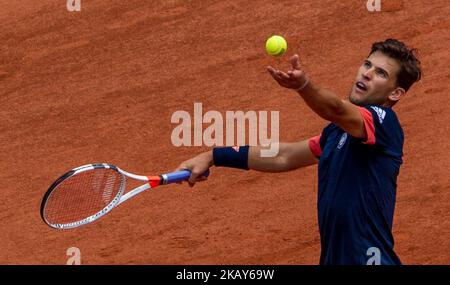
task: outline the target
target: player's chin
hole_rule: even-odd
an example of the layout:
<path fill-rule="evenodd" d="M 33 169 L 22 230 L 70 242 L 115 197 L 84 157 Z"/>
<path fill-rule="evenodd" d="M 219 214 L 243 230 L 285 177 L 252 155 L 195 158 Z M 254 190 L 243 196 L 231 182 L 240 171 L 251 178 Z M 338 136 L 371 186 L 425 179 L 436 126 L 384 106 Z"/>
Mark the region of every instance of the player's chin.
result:
<path fill-rule="evenodd" d="M 358 93 L 353 90 L 350 95 L 349 97 L 349 101 L 354 104 L 358 106 L 362 106 L 366 105 L 364 96 L 363 95 Z"/>

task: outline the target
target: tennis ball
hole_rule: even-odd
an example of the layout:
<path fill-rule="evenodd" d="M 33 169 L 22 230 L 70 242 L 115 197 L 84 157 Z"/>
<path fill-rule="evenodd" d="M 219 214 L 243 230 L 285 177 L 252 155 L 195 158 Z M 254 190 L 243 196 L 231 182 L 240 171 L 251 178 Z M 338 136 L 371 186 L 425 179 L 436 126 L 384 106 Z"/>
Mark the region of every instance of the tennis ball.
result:
<path fill-rule="evenodd" d="M 266 50 L 269 55 L 276 56 L 281 56 L 286 52 L 287 48 L 287 43 L 285 39 L 281 36 L 277 35 L 274 35 L 269 38 L 266 42 Z"/>

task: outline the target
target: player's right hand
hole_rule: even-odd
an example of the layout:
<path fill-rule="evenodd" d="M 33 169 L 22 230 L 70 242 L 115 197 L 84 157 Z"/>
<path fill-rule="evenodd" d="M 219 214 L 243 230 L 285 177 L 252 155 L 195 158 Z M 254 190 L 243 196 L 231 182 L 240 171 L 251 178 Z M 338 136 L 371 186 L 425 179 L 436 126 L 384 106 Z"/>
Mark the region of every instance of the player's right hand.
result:
<path fill-rule="evenodd" d="M 213 165 L 213 155 L 212 150 L 205 152 L 200 154 L 195 157 L 190 159 L 183 162 L 177 167 L 175 171 L 184 170 L 191 170 L 191 175 L 188 181 L 190 187 L 194 186 L 196 182 L 204 181 L 207 180 L 207 177 L 201 175 L 204 173 Z"/>
<path fill-rule="evenodd" d="M 280 85 L 286 88 L 292 89 L 296 90 L 302 87 L 307 81 L 307 77 L 305 73 L 301 68 L 298 54 L 293 55 L 290 60 L 292 68 L 286 72 L 276 69 L 271 66 L 267 66 L 267 70 L 271 75 L 278 83 Z"/>

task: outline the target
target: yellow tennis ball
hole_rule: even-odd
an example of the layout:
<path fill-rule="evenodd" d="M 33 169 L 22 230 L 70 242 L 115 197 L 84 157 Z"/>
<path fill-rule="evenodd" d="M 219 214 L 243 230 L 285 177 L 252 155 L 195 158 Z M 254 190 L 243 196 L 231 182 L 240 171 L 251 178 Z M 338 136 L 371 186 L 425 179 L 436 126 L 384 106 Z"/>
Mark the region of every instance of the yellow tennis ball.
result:
<path fill-rule="evenodd" d="M 275 35 L 271 37 L 266 41 L 266 50 L 269 55 L 276 56 L 281 56 L 286 52 L 287 48 L 287 43 L 285 39 L 281 36 L 277 35 Z"/>

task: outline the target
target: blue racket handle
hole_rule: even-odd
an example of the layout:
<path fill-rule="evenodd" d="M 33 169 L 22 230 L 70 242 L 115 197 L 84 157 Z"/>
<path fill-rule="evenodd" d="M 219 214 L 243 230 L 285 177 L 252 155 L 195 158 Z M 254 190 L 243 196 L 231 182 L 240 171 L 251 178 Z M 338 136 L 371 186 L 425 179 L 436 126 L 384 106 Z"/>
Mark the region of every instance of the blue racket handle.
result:
<path fill-rule="evenodd" d="M 180 171 L 169 173 L 162 175 L 164 179 L 163 180 L 163 184 L 167 184 L 179 182 L 186 181 L 188 180 L 191 174 L 191 171 L 187 170 L 182 170 Z M 208 177 L 210 173 L 208 168 L 208 170 L 206 172 L 201 175 L 202 176 Z"/>

